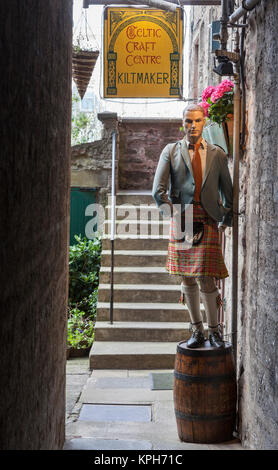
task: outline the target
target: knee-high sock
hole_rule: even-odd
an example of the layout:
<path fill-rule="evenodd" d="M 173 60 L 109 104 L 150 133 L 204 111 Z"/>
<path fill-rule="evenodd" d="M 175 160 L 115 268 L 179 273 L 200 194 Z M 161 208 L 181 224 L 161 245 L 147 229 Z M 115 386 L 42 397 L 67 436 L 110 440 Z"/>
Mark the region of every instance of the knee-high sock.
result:
<path fill-rule="evenodd" d="M 216 290 L 210 293 L 202 292 L 201 290 L 201 296 L 204 306 L 207 318 L 208 326 L 208 332 L 211 333 L 214 331 L 218 331 L 218 325 L 219 321 L 218 314 L 218 309 L 219 305 L 218 304 L 219 292 L 217 288 Z"/>
<path fill-rule="evenodd" d="M 184 302 L 187 306 L 189 311 L 191 322 L 193 325 L 193 329 L 197 328 L 204 333 L 203 321 L 200 309 L 200 294 L 199 287 L 196 282 L 196 284 L 191 286 L 187 286 L 182 283 L 181 286 L 181 290 Z M 194 324 L 199 323 L 196 325 Z"/>

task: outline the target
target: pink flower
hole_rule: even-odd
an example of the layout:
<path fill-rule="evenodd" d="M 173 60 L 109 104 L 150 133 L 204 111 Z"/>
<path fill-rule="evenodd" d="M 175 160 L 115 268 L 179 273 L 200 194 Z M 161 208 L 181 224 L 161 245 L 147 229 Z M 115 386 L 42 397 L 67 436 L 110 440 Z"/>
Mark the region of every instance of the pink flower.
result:
<path fill-rule="evenodd" d="M 227 80 L 222 81 L 215 89 L 210 98 L 213 103 L 215 103 L 218 99 L 222 98 L 223 94 L 226 92 L 230 92 L 234 86 L 233 82 L 227 79 Z"/>
<path fill-rule="evenodd" d="M 203 90 L 202 97 L 202 102 L 206 102 L 207 100 L 211 95 L 214 91 L 215 89 L 216 88 L 212 86 L 208 86 L 207 88 Z"/>
<path fill-rule="evenodd" d="M 218 86 L 219 87 L 225 92 L 231 91 L 231 90 L 234 86 L 233 82 L 227 79 L 225 79 L 225 80 L 221 82 Z"/>
<path fill-rule="evenodd" d="M 212 94 L 210 98 L 212 102 L 213 103 L 214 103 L 223 96 L 224 92 L 223 93 L 221 89 L 216 89 Z"/>
<path fill-rule="evenodd" d="M 208 109 L 210 106 L 210 105 L 207 101 L 203 101 L 197 104 L 202 107 L 203 107 L 205 114 L 205 116 L 208 116 Z"/>

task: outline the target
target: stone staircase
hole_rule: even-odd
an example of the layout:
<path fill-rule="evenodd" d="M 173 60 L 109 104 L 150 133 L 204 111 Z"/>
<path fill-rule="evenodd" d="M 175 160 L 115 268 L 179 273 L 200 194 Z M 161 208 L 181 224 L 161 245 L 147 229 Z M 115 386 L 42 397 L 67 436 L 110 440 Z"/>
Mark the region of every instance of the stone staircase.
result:
<path fill-rule="evenodd" d="M 101 263 L 97 310 L 97 319 L 95 327 L 95 340 L 90 352 L 90 369 L 165 369 L 174 368 L 174 363 L 177 343 L 188 338 L 189 314 L 183 305 L 178 303 L 180 292 L 180 278 L 168 274 L 165 268 L 167 253 L 169 222 L 163 221 L 155 205 L 150 192 L 121 191 L 116 196 L 116 223 L 114 247 L 114 283 L 113 324 L 110 323 L 110 301 L 111 243 L 109 235 L 104 236 Z M 110 207 L 106 206 L 105 235 L 110 225 L 109 215 Z M 129 220 L 129 235 L 123 235 L 127 216 L 134 218 Z M 152 223 L 148 224 L 148 205 L 152 205 Z M 129 213 L 124 211 L 122 205 L 125 205 Z M 148 235 L 147 229 L 153 234 Z"/>

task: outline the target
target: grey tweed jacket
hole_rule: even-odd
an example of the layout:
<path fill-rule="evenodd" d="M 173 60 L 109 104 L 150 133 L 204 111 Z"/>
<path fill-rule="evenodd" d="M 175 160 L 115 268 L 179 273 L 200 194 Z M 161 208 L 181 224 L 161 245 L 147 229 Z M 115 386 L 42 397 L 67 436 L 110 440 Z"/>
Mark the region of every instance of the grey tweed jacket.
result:
<path fill-rule="evenodd" d="M 158 208 L 163 204 L 167 204 L 172 209 L 174 204 L 181 204 L 181 211 L 192 202 L 195 189 L 195 184 L 190 156 L 185 139 L 172 144 L 168 144 L 163 150 L 160 156 L 153 182 L 152 195 Z M 210 217 L 222 225 L 232 226 L 232 214 L 233 192 L 232 183 L 228 167 L 228 159 L 225 153 L 219 146 L 207 143 L 206 165 L 201 189 L 200 198 L 202 205 Z"/>

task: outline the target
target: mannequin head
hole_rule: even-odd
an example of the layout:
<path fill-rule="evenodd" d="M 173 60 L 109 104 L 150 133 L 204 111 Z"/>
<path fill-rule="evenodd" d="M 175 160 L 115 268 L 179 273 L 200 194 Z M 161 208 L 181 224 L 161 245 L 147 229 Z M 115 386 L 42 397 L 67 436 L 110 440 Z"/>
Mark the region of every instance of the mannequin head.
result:
<path fill-rule="evenodd" d="M 189 105 L 184 109 L 183 116 L 183 125 L 186 139 L 192 144 L 196 144 L 200 141 L 202 137 L 202 133 L 205 122 L 205 115 L 204 111 L 202 107 L 198 105 Z"/>

